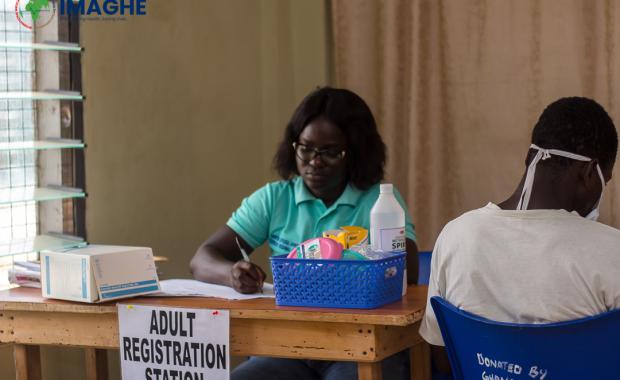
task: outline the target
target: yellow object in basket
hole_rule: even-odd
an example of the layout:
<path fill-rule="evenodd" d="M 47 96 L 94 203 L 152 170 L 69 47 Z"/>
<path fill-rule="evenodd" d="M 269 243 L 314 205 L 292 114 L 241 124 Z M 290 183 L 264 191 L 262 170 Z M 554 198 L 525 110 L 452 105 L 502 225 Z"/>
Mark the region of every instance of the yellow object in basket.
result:
<path fill-rule="evenodd" d="M 368 230 L 362 227 L 354 226 L 342 226 L 341 229 L 347 232 L 347 248 L 353 247 L 359 245 L 367 244 L 368 240 Z"/>
<path fill-rule="evenodd" d="M 348 231 L 343 230 L 339 229 L 333 229 L 335 230 L 331 230 L 325 231 L 323 233 L 323 237 L 325 238 L 329 238 L 336 241 L 337 242 L 344 248 L 342 249 L 347 249 L 349 248 L 348 241 Z"/>

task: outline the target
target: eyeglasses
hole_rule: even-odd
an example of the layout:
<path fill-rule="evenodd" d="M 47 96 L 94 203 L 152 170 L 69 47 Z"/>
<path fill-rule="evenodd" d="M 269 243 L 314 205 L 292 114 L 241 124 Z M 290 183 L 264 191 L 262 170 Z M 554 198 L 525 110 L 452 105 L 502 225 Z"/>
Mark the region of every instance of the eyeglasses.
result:
<path fill-rule="evenodd" d="M 298 158 L 305 162 L 309 162 L 319 156 L 320 156 L 323 161 L 328 164 L 336 164 L 342 160 L 346 154 L 345 150 L 329 148 L 331 149 L 318 149 L 304 144 L 298 143 L 293 143 L 292 145 Z"/>

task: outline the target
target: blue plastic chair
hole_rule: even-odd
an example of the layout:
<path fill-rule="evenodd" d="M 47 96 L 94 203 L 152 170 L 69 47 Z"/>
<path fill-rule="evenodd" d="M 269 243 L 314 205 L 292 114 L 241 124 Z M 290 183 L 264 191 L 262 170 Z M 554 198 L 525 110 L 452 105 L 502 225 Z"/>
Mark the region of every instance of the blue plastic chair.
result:
<path fill-rule="evenodd" d="M 430 270 L 432 251 L 422 251 L 418 253 L 419 266 L 418 277 L 418 285 L 428 285 L 430 276 Z"/>
<path fill-rule="evenodd" d="M 557 380 L 576 379 L 620 379 L 620 309 L 604 313 L 596 316 L 570 321 L 546 324 L 519 324 L 495 322 L 469 313 L 455 307 L 440 297 L 431 297 L 431 304 L 437 318 L 446 347 L 455 380 L 484 379 L 494 380 L 499 379 Z"/>

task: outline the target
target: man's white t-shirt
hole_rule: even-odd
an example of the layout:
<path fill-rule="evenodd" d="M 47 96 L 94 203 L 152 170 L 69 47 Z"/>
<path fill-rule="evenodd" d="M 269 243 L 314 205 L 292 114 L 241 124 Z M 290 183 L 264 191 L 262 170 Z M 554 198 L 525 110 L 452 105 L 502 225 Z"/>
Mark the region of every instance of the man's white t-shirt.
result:
<path fill-rule="evenodd" d="M 576 319 L 620 308 L 620 230 L 581 217 L 563 210 L 503 210 L 490 202 L 486 207 L 468 212 L 447 224 L 438 237 L 432 256 L 427 307 L 420 329 L 421 336 L 430 344 L 444 346 L 443 340 L 430 303 L 430 296 L 440 296 L 456 306 L 474 314 L 496 321 L 522 323 L 545 323 Z"/>

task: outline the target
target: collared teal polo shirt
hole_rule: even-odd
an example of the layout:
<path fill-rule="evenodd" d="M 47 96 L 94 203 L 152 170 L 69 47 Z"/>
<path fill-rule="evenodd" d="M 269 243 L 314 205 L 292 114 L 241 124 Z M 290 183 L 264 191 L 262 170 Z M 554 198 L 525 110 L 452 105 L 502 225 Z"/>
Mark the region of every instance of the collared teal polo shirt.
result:
<path fill-rule="evenodd" d="M 370 212 L 379 195 L 379 184 L 375 184 L 367 190 L 363 191 L 349 183 L 337 201 L 327 208 L 323 201 L 313 196 L 304 184 L 303 179 L 298 176 L 291 180 L 280 181 L 269 183 L 242 201 L 241 205 L 226 223 L 232 229 L 247 243 L 255 249 L 267 241 L 271 249 L 273 255 L 289 253 L 295 247 L 306 240 L 321 236 L 324 231 L 345 226 L 359 226 L 369 229 Z M 413 222 L 401 196 L 395 188 L 394 195 L 405 211 L 406 221 L 406 237 L 414 241 L 416 237 Z"/>

